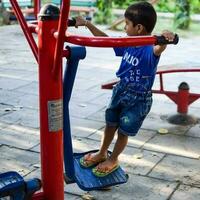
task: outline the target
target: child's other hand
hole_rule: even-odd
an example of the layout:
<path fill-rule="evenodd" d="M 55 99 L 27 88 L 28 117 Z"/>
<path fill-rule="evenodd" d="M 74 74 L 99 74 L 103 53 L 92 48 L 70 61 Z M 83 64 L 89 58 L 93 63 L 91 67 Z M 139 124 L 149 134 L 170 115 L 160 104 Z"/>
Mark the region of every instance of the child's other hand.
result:
<path fill-rule="evenodd" d="M 174 40 L 175 36 L 175 34 L 167 30 L 164 30 L 161 35 L 165 37 L 165 39 L 169 41 L 170 42 L 172 42 Z"/>
<path fill-rule="evenodd" d="M 75 16 L 76 22 L 75 27 L 78 28 L 78 26 L 85 26 L 86 22 L 86 21 L 83 17 L 79 16 L 77 16 L 76 18 Z"/>

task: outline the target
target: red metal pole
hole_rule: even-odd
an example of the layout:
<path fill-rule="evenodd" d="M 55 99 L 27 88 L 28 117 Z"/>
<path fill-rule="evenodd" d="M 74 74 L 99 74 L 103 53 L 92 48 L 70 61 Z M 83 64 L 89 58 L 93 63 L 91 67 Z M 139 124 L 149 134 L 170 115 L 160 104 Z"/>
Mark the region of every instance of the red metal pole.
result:
<path fill-rule="evenodd" d="M 70 5 L 70 0 L 63 0 L 61 3 L 61 11 L 60 18 L 58 26 L 58 36 L 55 48 L 54 59 L 54 65 L 52 70 L 52 74 L 53 72 L 55 78 L 57 78 L 57 74 L 58 74 L 60 69 L 59 69 L 58 65 L 59 67 L 61 60 L 63 52 L 64 41 L 65 37 L 65 32 L 67 28 L 67 22 L 69 13 Z"/>
<path fill-rule="evenodd" d="M 56 40 L 53 34 L 57 29 L 58 25 L 59 13 L 59 9 L 57 10 L 55 6 L 48 4 L 42 8 L 39 15 L 38 32 L 39 63 L 39 81 L 40 103 L 40 128 L 41 150 L 41 170 L 43 193 L 45 200 L 63 200 L 64 198 L 63 156 L 63 111 L 62 104 L 63 100 L 62 85 L 62 71 L 61 69 L 57 75 L 57 79 L 53 78 L 52 72 L 54 60 L 54 55 Z M 61 62 L 59 62 L 58 68 L 62 69 Z"/>
<path fill-rule="evenodd" d="M 38 62 L 38 48 L 34 39 L 29 29 L 22 12 L 16 0 L 10 0 L 11 3 L 14 10 L 15 15 L 17 18 L 18 22 L 19 22 L 24 33 L 29 44 L 34 55 L 37 62 Z"/>
<path fill-rule="evenodd" d="M 39 0 L 34 0 L 34 13 L 36 20 L 37 18 L 37 14 L 39 13 L 41 5 L 41 1 Z"/>
<path fill-rule="evenodd" d="M 99 47 L 124 47 L 131 46 L 146 45 L 155 44 L 156 42 L 157 41 L 155 36 L 143 36 L 125 37 L 118 38 L 120 37 L 88 37 L 84 36 L 70 35 L 66 34 L 65 37 L 65 41 L 71 43 L 84 46 Z M 56 35 L 57 37 L 57 34 Z"/>
<path fill-rule="evenodd" d="M 187 114 L 188 110 L 189 102 L 189 86 L 186 82 L 182 82 L 179 86 L 178 89 L 177 104 L 177 112 L 179 112 L 181 114 Z"/>

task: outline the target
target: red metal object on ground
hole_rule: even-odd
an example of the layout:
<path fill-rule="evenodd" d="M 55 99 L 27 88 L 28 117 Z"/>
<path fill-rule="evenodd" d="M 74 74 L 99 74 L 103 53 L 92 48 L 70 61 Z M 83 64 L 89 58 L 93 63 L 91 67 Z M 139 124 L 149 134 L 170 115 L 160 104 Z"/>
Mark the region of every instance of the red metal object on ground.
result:
<path fill-rule="evenodd" d="M 189 91 L 189 87 L 186 82 L 181 83 L 179 87 L 178 92 L 173 91 L 169 91 L 165 90 L 163 79 L 163 75 L 166 74 L 172 73 L 189 72 L 200 72 L 200 69 L 197 68 L 193 69 L 186 68 L 182 67 L 173 69 L 169 70 L 172 67 L 167 67 L 167 69 L 161 70 L 156 73 L 159 77 L 160 87 L 157 89 L 153 89 L 152 92 L 158 94 L 163 94 L 167 96 L 173 101 L 177 104 L 177 111 L 178 113 L 183 115 L 187 115 L 189 105 L 191 104 L 199 98 L 200 98 L 200 94 L 194 93 L 190 93 Z M 118 79 L 114 79 L 109 82 L 102 85 L 102 89 L 112 89 L 115 84 L 120 80 Z"/>
<path fill-rule="evenodd" d="M 179 86 L 178 88 L 177 99 L 177 112 L 183 114 L 187 114 L 188 110 L 189 100 L 188 102 L 189 96 L 189 86 L 186 82 L 182 82 Z"/>

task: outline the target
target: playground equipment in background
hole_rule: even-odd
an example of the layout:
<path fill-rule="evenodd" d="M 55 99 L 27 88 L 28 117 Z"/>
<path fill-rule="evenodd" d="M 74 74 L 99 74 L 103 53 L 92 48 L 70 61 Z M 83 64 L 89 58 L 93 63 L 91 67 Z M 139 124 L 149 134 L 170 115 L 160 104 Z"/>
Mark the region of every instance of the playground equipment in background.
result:
<path fill-rule="evenodd" d="M 17 0 L 18 4 L 20 7 L 22 12 L 26 19 L 27 20 L 33 20 L 37 19 L 37 15 L 40 9 L 41 0 Z M 5 12 L 4 16 L 4 21 L 6 21 L 6 23 L 10 23 L 10 21 L 16 20 L 16 18 L 14 14 L 14 10 L 12 8 L 12 4 L 11 6 L 10 0 L 1 0 L 1 6 L 2 12 Z"/>
<path fill-rule="evenodd" d="M 73 16 L 73 13 L 76 13 L 77 16 L 77 12 L 80 16 L 82 13 L 86 14 L 86 17 L 88 17 L 92 18 L 94 13 L 96 9 L 96 0 L 71 0 L 70 3 L 70 12 Z M 61 5 L 61 0 L 52 0 L 52 4 L 53 3 L 57 5 Z"/>
<path fill-rule="evenodd" d="M 179 73 L 200 72 L 200 69 L 196 68 L 192 68 L 190 69 L 182 67 L 159 67 L 158 70 L 156 74 L 159 79 L 159 88 L 157 89 L 153 89 L 152 92 L 158 94 L 163 94 L 165 95 L 173 101 L 177 106 L 177 114 L 170 116 L 168 119 L 169 122 L 174 124 L 181 125 L 188 125 L 197 123 L 198 119 L 195 117 L 188 114 L 188 108 L 190 104 L 191 104 L 199 98 L 200 98 L 200 94 L 194 93 L 190 93 L 189 90 L 189 85 L 185 82 L 180 83 L 178 87 L 178 91 L 171 91 L 165 90 L 164 84 L 163 80 L 164 80 L 163 76 L 166 74 L 175 73 Z M 102 85 L 102 89 L 112 89 L 115 84 L 119 81 L 118 79 L 114 79 Z"/>
<path fill-rule="evenodd" d="M 89 152 L 81 153 L 73 153 L 69 114 L 69 109 L 68 107 L 79 61 L 86 56 L 86 50 L 84 46 L 99 47 L 121 47 L 137 45 L 148 45 L 157 43 L 162 44 L 169 43 L 162 36 L 152 36 L 116 38 L 108 37 L 86 37 L 74 35 L 70 35 L 66 32 L 68 25 L 75 25 L 75 21 L 68 19 L 70 3 L 69 0 L 63 0 L 61 6 L 61 12 L 56 5 L 48 4 L 43 6 L 38 16 L 38 21 L 28 25 L 24 17 L 16 0 L 10 0 L 16 16 L 20 24 L 30 46 L 36 60 L 39 66 L 39 88 L 40 110 L 40 137 L 41 159 L 41 175 L 42 191 L 29 195 L 29 199 L 40 200 L 44 199 L 49 200 L 64 200 L 64 179 L 63 160 L 65 165 L 65 179 L 66 183 L 72 183 L 76 182 L 81 189 L 89 191 L 127 182 L 128 177 L 120 167 L 112 173 L 105 177 L 101 178 L 92 175 L 91 168 L 85 169 L 81 168 L 79 164 L 79 158 Z M 0 192 L 9 187 L 9 191 L 5 194 L 16 193 L 12 184 L 12 177 L 8 177 L 4 178 L 8 185 L 2 186 Z M 67 58 L 64 80 L 64 85 L 62 79 L 62 60 L 63 56 Z M 77 46 L 64 48 L 64 42 L 81 45 L 81 47 Z M 38 34 L 38 46 L 33 38 L 32 33 Z M 16 185 L 23 180 L 20 178 L 16 180 Z M 177 36 L 176 40 L 170 43 L 175 44 L 179 41 Z M 16 177 L 21 177 L 17 173 Z M 6 173 L 0 176 L 6 176 Z M 96 150 L 90 151 L 95 152 Z"/>

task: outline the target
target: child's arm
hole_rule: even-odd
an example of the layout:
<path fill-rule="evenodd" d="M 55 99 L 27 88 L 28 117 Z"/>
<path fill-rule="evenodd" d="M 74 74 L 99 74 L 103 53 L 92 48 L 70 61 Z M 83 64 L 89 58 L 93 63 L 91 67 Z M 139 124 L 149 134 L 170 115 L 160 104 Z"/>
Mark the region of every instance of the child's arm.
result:
<path fill-rule="evenodd" d="M 154 48 L 154 53 L 156 56 L 160 56 L 162 52 L 166 49 L 167 45 L 155 45 Z M 173 41 L 175 37 L 174 33 L 173 33 L 169 31 L 163 31 L 162 36 L 164 36 L 166 40 L 171 41 Z"/>
<path fill-rule="evenodd" d="M 79 16 L 74 19 L 76 19 L 76 23 L 75 27 L 77 28 L 79 26 L 86 26 L 94 36 L 101 36 L 105 37 L 109 36 L 102 31 L 98 29 L 95 25 L 90 22 L 91 21 L 86 20 L 80 16 Z"/>

